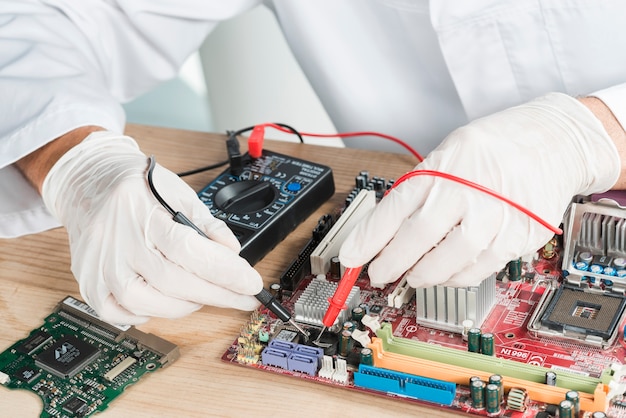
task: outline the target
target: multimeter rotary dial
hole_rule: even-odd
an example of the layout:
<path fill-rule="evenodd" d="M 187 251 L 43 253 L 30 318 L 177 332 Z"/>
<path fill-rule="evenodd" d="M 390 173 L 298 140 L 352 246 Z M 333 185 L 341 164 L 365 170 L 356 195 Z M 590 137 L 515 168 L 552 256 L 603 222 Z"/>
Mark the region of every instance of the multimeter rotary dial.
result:
<path fill-rule="evenodd" d="M 262 210 L 272 204 L 275 200 L 277 196 L 277 192 L 274 186 L 268 181 L 244 180 L 231 183 L 220 189 L 215 196 L 215 203 L 216 207 L 225 212 L 243 214 L 254 212 Z"/>

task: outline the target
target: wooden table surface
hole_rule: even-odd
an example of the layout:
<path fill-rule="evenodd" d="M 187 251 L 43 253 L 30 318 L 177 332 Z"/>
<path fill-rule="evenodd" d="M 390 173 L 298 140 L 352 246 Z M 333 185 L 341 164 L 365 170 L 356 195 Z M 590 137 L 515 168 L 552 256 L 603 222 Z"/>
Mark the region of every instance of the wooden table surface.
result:
<path fill-rule="evenodd" d="M 179 320 L 153 319 L 137 328 L 169 340 L 180 347 L 181 358 L 170 366 L 146 377 L 112 402 L 102 416 L 118 417 L 293 416 L 361 417 L 448 416 L 452 414 L 437 409 L 310 382 L 224 363 L 220 359 L 249 317 L 249 312 L 206 307 Z M 41 233 L 0 242 L 0 351 L 28 335 L 31 330 L 41 325 L 44 319 L 64 296 L 69 295 L 80 298 L 78 286 L 71 272 L 67 237 L 64 229 L 60 228 Z M 319 217 L 339 207 L 354 184 L 354 177 L 362 170 L 387 178 L 396 178 L 416 165 L 414 157 L 408 155 L 309 145 L 279 141 L 266 141 L 265 147 L 269 150 L 328 165 L 333 169 L 336 193 L 269 254 L 256 265 L 267 285 L 276 281 L 307 241 Z M 129 125 L 126 132 L 137 140 L 146 154 L 154 154 L 160 164 L 177 173 L 224 160 L 226 156 L 223 135 L 135 125 Z M 41 410 L 41 401 L 32 392 L 0 388 L 0 417 L 38 417 Z M 222 168 L 183 178 L 197 191 L 221 172 Z"/>

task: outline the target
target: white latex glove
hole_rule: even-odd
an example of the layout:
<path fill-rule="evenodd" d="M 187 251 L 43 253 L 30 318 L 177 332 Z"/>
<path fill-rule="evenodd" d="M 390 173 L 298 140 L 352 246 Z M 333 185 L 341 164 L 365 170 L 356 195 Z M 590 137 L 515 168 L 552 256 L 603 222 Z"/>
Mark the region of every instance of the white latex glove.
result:
<path fill-rule="evenodd" d="M 70 243 L 72 270 L 79 284 L 81 295 L 105 321 L 121 324 L 138 324 L 153 316 L 172 318 L 182 317 L 206 305 L 252 310 L 259 304 L 253 296 L 262 290 L 261 276 L 239 254 L 240 244 L 225 223 L 214 218 L 192 189 L 175 174 L 157 164 L 152 175 L 156 190 L 175 211 L 180 211 L 202 230 L 210 239 L 201 236 L 190 227 L 175 222 L 150 191 L 146 179 L 148 159 L 139 149 L 134 140 L 126 136 L 102 131 L 93 133 L 63 156 L 51 169 L 42 186 L 42 196 L 47 207 L 67 229 Z"/>
<path fill-rule="evenodd" d="M 361 266 L 376 256 L 368 270 L 372 284 L 379 286 L 396 280 L 406 272 L 407 282 L 414 287 L 426 287 L 440 284 L 459 287 L 475 285 L 514 259 L 535 252 L 553 236 L 553 232 L 511 206 L 487 194 L 446 179 L 418 176 L 401 183 L 387 195 L 347 238 L 340 251 L 340 261 L 347 267 Z M 441 171 L 472 181 L 495 191 L 530 210 L 557 228 L 573 196 L 606 191 L 616 182 L 619 174 L 620 161 L 614 144 L 595 115 L 576 99 L 560 93 L 554 93 L 475 121 L 451 133 L 416 169 Z"/>

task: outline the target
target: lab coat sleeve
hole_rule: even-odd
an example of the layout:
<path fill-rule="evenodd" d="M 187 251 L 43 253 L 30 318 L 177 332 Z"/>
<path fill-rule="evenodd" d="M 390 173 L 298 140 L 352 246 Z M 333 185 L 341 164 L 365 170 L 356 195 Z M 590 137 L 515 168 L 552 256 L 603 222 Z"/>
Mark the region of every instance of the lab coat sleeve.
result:
<path fill-rule="evenodd" d="M 148 91 L 161 82 L 174 77 L 187 57 L 196 50 L 213 27 L 220 21 L 231 17 L 257 4 L 257 0 L 93 0 L 89 1 L 57 0 L 24 1 L 20 0 L 3 0 L 0 10 L 0 174 L 0 237 L 10 237 L 35 232 L 59 225 L 46 211 L 40 199 L 29 190 L 25 191 L 29 184 L 16 177 L 14 162 L 59 136 L 80 126 L 96 125 L 122 133 L 126 119 L 120 104 Z"/>
<path fill-rule="evenodd" d="M 596 97 L 603 101 L 611 110 L 613 114 L 624 129 L 626 129 L 626 83 L 617 85 L 596 92 L 590 95 Z"/>

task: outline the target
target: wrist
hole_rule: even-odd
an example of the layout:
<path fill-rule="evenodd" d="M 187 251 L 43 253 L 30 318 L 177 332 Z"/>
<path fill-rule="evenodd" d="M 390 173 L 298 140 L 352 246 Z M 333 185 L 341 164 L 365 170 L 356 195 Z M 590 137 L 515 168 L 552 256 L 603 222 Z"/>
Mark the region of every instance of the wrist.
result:
<path fill-rule="evenodd" d="M 50 170 L 59 159 L 72 148 L 84 140 L 87 136 L 93 132 L 103 130 L 103 128 L 96 126 L 84 126 L 75 129 L 57 138 L 29 154 L 16 162 L 17 167 L 27 179 L 38 191 L 41 194 L 43 182 Z"/>
<path fill-rule="evenodd" d="M 626 189 L 626 132 L 608 106 L 601 100 L 595 97 L 583 97 L 578 99 L 581 103 L 587 107 L 602 124 L 608 135 L 615 145 L 620 162 L 620 174 L 618 179 L 612 189 Z"/>

